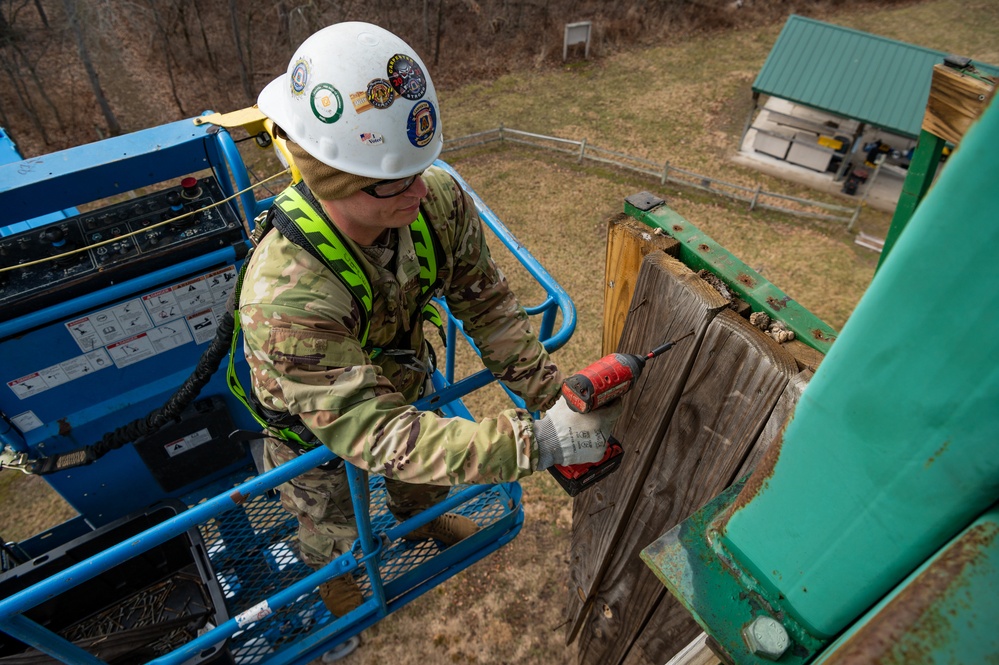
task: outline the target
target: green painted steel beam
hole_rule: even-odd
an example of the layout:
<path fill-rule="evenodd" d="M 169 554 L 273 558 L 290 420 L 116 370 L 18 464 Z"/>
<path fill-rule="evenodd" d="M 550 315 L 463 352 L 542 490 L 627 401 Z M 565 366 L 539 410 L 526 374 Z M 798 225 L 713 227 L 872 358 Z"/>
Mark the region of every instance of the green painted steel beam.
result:
<path fill-rule="evenodd" d="M 755 652 L 745 634 L 752 631 L 754 622 L 780 617 L 782 629 L 771 628 L 770 634 L 778 651 L 781 643 L 786 644 L 786 651 L 777 656 L 786 665 L 804 664 L 823 644 L 801 628 L 786 620 L 758 589 L 752 588 L 752 580 L 736 578 L 705 534 L 715 535 L 713 525 L 729 511 L 743 486 L 744 479 L 719 495 L 690 518 L 675 527 L 641 551 L 640 557 L 708 634 L 712 635 L 734 662 L 741 664 L 762 664 L 774 660 L 775 652 L 768 657 Z M 733 630 L 717 631 L 720 624 Z"/>
<path fill-rule="evenodd" d="M 999 507 L 993 507 L 911 575 L 831 645 L 814 661 L 814 665 L 844 665 L 861 662 L 882 665 L 948 665 L 954 663 L 999 663 L 999 578 Z"/>
<path fill-rule="evenodd" d="M 881 267 L 898 238 L 908 223 L 920 202 L 927 194 L 935 176 L 946 141 L 923 129 L 918 139 L 917 146 L 910 163 L 899 199 L 879 259 L 877 270 Z"/>
<path fill-rule="evenodd" d="M 715 520 L 699 513 L 680 526 L 705 542 L 704 547 L 683 549 L 657 564 L 664 571 L 687 565 L 687 576 L 695 580 L 722 566 L 743 588 L 743 594 L 704 602 L 742 604 L 742 610 L 703 611 L 698 620 L 721 645 L 743 640 L 746 612 L 763 606 L 794 643 L 788 653 L 803 649 L 816 656 L 816 643 L 829 644 L 999 499 L 999 293 L 992 268 L 999 248 L 999 200 L 993 184 L 999 169 L 999 104 L 994 102 L 967 134 L 946 168 L 919 206 L 802 396 L 780 439 L 774 442 L 737 497 Z M 670 590 L 682 596 L 698 589 L 678 584 Z M 683 597 L 681 602 L 697 611 L 698 599 Z"/>
<path fill-rule="evenodd" d="M 802 342 L 826 354 L 837 337 L 836 331 L 730 252 L 668 206 L 665 201 L 646 192 L 626 198 L 625 213 L 653 228 L 658 228 L 680 242 L 680 260 L 694 271 L 706 269 L 722 280 L 731 291 L 750 304 L 754 311 L 764 311 L 773 319 L 782 321 Z"/>

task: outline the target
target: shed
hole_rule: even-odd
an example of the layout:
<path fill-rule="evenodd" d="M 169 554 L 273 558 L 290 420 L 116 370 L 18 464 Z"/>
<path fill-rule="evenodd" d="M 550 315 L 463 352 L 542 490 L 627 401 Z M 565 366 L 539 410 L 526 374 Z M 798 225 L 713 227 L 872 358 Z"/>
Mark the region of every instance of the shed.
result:
<path fill-rule="evenodd" d="M 957 67 L 964 62 L 947 53 L 800 16 L 790 15 L 752 86 L 754 104 L 746 123 L 742 145 L 752 137 L 750 149 L 820 173 L 833 172 L 835 180 L 841 180 L 850 164 L 862 165 L 878 152 L 884 153 L 877 162 L 904 172 L 919 133 L 929 94 L 933 65 L 952 60 Z M 975 62 L 969 65 L 982 75 L 999 76 L 998 67 Z M 763 107 L 760 103 L 761 96 L 767 97 Z"/>

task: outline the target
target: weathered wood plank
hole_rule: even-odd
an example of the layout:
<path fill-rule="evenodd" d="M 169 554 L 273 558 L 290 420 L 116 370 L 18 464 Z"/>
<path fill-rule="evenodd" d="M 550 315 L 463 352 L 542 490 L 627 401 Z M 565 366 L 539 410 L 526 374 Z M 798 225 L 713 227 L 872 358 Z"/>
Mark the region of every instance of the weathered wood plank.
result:
<path fill-rule="evenodd" d="M 676 258 L 679 248 L 679 243 L 659 229 L 654 229 L 622 213 L 607 222 L 607 244 L 605 270 L 604 312 L 602 342 L 602 355 L 612 353 L 617 349 L 626 320 L 643 257 L 658 249 Z"/>
<path fill-rule="evenodd" d="M 655 657 L 662 663 L 696 636 L 683 629 L 683 622 L 670 607 L 672 600 L 649 568 L 638 558 L 641 549 L 699 508 L 732 482 L 771 414 L 789 379 L 799 372 L 789 353 L 733 312 L 725 308 L 709 324 L 660 447 L 644 482 L 638 500 L 626 516 L 627 528 L 617 540 L 593 603 L 596 611 L 590 612 L 580 635 L 580 663 L 590 665 L 618 664 L 626 657 L 658 604 L 665 613 L 662 626 L 677 625 L 678 643 L 661 644 L 665 652 Z M 649 382 L 646 391 L 663 389 Z M 661 381 L 669 377 L 655 376 Z"/>
<path fill-rule="evenodd" d="M 666 665 L 720 665 L 721 661 L 707 645 L 707 635 L 702 632 L 686 646 L 686 647 L 667 662 Z"/>
<path fill-rule="evenodd" d="M 799 370 L 809 370 L 814 373 L 825 356 L 825 354 L 807 345 L 799 340 L 795 339 L 782 345 L 795 359 Z"/>
<path fill-rule="evenodd" d="M 672 595 L 664 592 L 662 598 L 623 661 L 622 665 L 658 665 L 678 645 L 682 644 L 689 636 L 698 632 L 700 627 Z M 749 474 L 772 442 L 778 437 L 811 378 L 813 372 L 806 369 L 791 377 L 780 396 L 764 427 L 739 471 L 735 475 L 735 479 Z M 715 656 L 706 648 L 696 649 L 693 653 L 710 658 Z M 686 653 L 686 649 L 675 655 L 675 659 Z M 786 343 L 782 348 L 791 351 Z"/>
<path fill-rule="evenodd" d="M 674 653 L 679 645 L 687 644 L 703 629 L 673 596 L 663 589 L 662 598 L 653 611 L 649 621 L 650 629 L 642 631 L 629 649 L 620 665 L 658 665 L 671 656 L 665 654 Z M 581 645 L 585 643 L 581 639 Z"/>
<path fill-rule="evenodd" d="M 787 384 L 755 444 L 735 477 L 739 478 L 752 472 L 759 460 L 770 446 L 782 433 L 785 426 L 794 410 L 813 374 L 810 370 L 805 370 L 792 377 Z"/>
<path fill-rule="evenodd" d="M 661 252 L 654 252 L 645 257 L 636 284 L 632 307 L 627 319 L 619 350 L 628 353 L 645 353 L 656 346 L 694 330 L 695 336 L 680 343 L 669 352 L 649 362 L 633 390 L 625 398 L 625 409 L 615 433 L 625 448 L 621 469 L 576 497 L 573 506 L 572 554 L 566 615 L 568 620 L 567 643 L 573 640 L 590 607 L 590 602 L 621 530 L 626 527 L 628 513 L 642 489 L 643 480 L 653 460 L 695 354 L 699 341 L 712 318 L 726 306 L 726 300 L 679 261 Z"/>
<path fill-rule="evenodd" d="M 933 67 L 931 89 L 922 125 L 922 129 L 956 145 L 959 144 L 964 134 L 975 120 L 984 112 L 994 93 L 995 86 L 968 74 L 963 73 L 939 63 Z"/>

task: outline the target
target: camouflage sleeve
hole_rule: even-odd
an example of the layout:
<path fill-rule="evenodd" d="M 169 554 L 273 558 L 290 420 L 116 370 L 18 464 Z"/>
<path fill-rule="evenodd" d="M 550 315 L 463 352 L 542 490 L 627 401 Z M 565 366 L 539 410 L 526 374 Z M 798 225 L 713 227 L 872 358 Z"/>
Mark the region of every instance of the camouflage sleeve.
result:
<path fill-rule="evenodd" d="M 512 391 L 524 399 L 528 409 L 532 411 L 547 409 L 557 399 L 562 382 L 560 371 L 539 340 L 526 312 L 512 291 L 505 277 L 491 257 L 482 223 L 470 198 L 454 181 L 449 179 L 454 190 L 454 271 L 445 297 L 452 313 L 463 322 L 465 331 L 475 340 L 485 366 Z"/>
<path fill-rule="evenodd" d="M 343 291 L 319 263 L 272 234 L 257 248 L 244 282 L 239 311 L 253 387 L 264 407 L 297 415 L 328 448 L 361 468 L 406 482 L 431 484 L 488 483 L 514 480 L 530 474 L 537 466 L 537 450 L 533 431 L 534 421 L 526 411 L 511 409 L 477 423 L 461 419 L 448 419 L 415 410 L 369 360 L 350 327 L 356 316 L 352 299 L 333 296 Z"/>

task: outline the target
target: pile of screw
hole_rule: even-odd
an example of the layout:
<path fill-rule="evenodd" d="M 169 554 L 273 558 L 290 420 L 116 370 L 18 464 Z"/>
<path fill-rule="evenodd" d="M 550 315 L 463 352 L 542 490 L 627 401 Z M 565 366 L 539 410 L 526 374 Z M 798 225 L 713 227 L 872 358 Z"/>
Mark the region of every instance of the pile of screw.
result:
<path fill-rule="evenodd" d="M 96 638 L 104 638 L 122 631 L 161 624 L 178 616 L 190 616 L 193 621 L 210 613 L 210 608 L 205 605 L 203 598 L 184 595 L 183 608 L 177 608 L 178 593 L 185 593 L 175 583 L 176 578 L 170 578 L 142 590 L 74 625 L 61 634 L 72 642 Z M 189 625 L 171 631 L 150 644 L 155 653 L 162 654 L 181 646 L 195 637 Z"/>
<path fill-rule="evenodd" d="M 752 313 L 749 318 L 750 323 L 779 343 L 784 343 L 793 340 L 795 336 L 794 332 L 786 328 L 785 324 L 780 321 L 771 319 L 767 313 L 761 311 Z"/>

